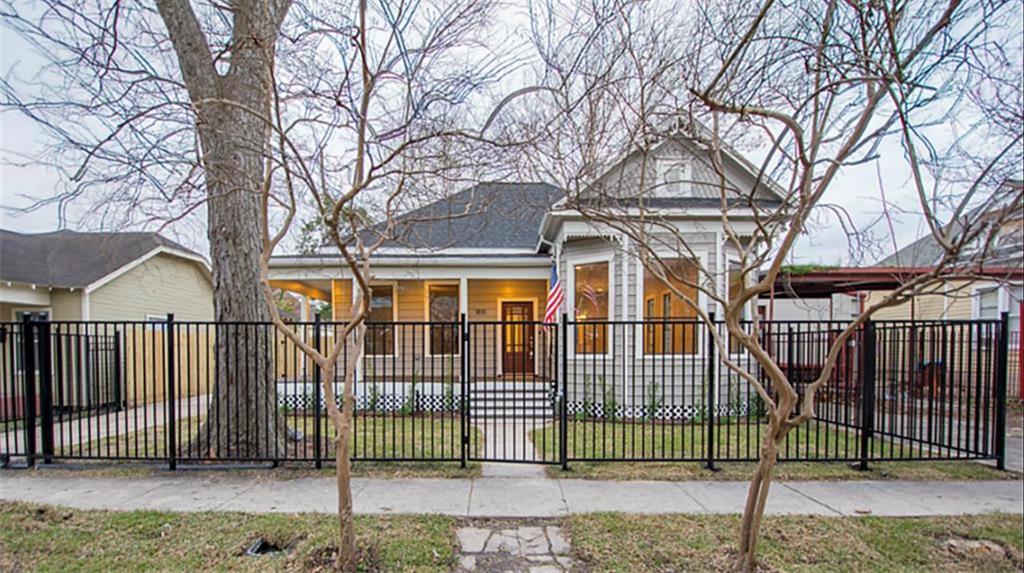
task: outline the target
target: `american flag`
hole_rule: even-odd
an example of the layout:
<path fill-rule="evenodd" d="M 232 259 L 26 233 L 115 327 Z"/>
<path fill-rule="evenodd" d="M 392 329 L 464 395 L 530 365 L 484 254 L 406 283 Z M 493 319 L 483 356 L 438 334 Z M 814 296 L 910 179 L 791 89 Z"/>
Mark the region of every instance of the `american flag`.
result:
<path fill-rule="evenodd" d="M 564 299 L 564 292 L 557 273 L 557 268 L 553 263 L 551 271 L 550 287 L 547 299 L 544 321 L 546 323 L 553 323 L 557 322 L 557 316 Z"/>

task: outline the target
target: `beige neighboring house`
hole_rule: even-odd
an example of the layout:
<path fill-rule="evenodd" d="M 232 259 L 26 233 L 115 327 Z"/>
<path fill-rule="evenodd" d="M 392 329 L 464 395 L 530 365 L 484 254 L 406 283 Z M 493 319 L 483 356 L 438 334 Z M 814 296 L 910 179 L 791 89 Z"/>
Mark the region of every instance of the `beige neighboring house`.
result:
<path fill-rule="evenodd" d="M 163 321 L 170 312 L 177 320 L 200 321 L 213 319 L 213 289 L 209 265 L 202 256 L 154 232 L 85 232 L 61 231 L 29 235 L 0 229 L 0 322 L 20 321 L 28 312 L 40 319 L 59 321 Z"/>
<path fill-rule="evenodd" d="M 972 281 L 947 281 L 934 288 L 934 294 L 922 294 L 901 305 L 883 309 L 875 315 L 875 319 L 954 320 L 978 319 L 997 320 L 1003 311 L 1008 313 L 1012 344 L 1016 348 L 1021 326 L 1021 312 L 1024 307 L 1024 212 L 1011 212 L 1008 218 L 1003 211 L 993 211 L 993 216 L 999 215 L 1001 224 L 985 261 L 984 270 L 992 279 Z M 877 263 L 870 271 L 887 269 L 895 276 L 909 276 L 920 270 L 928 270 L 938 263 L 944 252 L 932 234 L 928 234 Z M 868 293 L 867 305 L 891 291 L 881 290 Z M 1013 180 L 1005 182 L 1006 187 L 1019 189 L 1024 182 Z M 969 258 L 974 254 L 969 252 L 965 255 Z"/>

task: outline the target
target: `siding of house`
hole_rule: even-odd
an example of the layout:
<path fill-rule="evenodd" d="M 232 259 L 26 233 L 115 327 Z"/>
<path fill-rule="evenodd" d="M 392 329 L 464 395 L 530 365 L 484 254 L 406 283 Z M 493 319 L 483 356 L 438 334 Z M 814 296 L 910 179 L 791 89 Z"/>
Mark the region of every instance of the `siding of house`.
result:
<path fill-rule="evenodd" d="M 75 292 L 63 291 L 59 291 L 55 289 L 51 294 L 51 299 L 52 319 L 60 321 L 76 321 L 82 319 L 82 304 L 81 291 L 77 290 Z"/>
<path fill-rule="evenodd" d="M 154 257 L 89 294 L 90 320 L 123 320 L 144 321 L 148 315 L 164 315 L 173 312 L 178 321 L 204 321 L 213 319 L 213 291 L 211 283 L 195 263 L 176 257 L 161 254 Z"/>
<path fill-rule="evenodd" d="M 974 298 L 973 293 L 975 285 L 962 281 L 956 281 L 935 288 L 935 294 L 922 294 L 917 296 L 913 304 L 908 301 L 899 305 L 882 309 L 873 315 L 873 320 L 968 320 L 974 318 L 973 313 Z M 892 291 L 873 291 L 868 294 L 866 306 L 876 303 Z"/>

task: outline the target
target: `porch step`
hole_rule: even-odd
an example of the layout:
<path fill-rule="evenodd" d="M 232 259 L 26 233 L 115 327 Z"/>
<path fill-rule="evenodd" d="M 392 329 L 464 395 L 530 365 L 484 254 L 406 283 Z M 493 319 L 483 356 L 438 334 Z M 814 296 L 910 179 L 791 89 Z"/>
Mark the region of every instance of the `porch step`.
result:
<path fill-rule="evenodd" d="M 520 420 L 524 419 L 543 420 L 557 418 L 557 413 L 550 411 L 545 412 L 543 411 L 532 412 L 514 411 L 489 411 L 480 413 L 474 412 L 470 417 L 471 420 L 502 419 L 515 419 Z"/>
<path fill-rule="evenodd" d="M 540 395 L 536 396 L 470 396 L 470 404 L 492 404 L 496 403 L 507 404 L 533 404 L 550 403 L 550 398 L 546 395 Z"/>
<path fill-rule="evenodd" d="M 517 392 L 491 392 L 482 394 L 474 393 L 470 394 L 470 401 L 527 401 L 546 400 L 553 394 L 548 392 L 525 393 Z"/>

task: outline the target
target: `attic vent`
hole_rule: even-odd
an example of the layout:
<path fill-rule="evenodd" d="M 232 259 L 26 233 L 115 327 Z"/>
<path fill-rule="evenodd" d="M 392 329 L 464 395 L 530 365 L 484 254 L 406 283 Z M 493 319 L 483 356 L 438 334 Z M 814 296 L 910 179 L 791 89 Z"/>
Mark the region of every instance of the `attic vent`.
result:
<path fill-rule="evenodd" d="M 691 163 L 687 159 L 680 157 L 657 158 L 654 164 L 655 171 L 654 184 L 649 195 L 655 197 L 681 197 L 690 196 L 692 175 Z"/>

